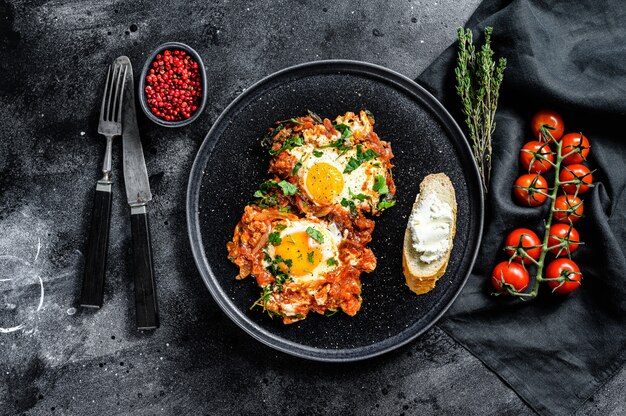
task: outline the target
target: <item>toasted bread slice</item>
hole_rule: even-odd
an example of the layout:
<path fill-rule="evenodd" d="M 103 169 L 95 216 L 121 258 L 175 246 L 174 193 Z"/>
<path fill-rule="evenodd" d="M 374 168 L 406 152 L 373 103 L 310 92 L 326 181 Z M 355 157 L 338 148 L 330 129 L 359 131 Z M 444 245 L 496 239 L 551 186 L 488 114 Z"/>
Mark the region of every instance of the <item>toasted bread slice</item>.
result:
<path fill-rule="evenodd" d="M 403 253 L 403 269 L 407 284 L 411 290 L 417 294 L 423 294 L 428 292 L 434 288 L 437 280 L 444 274 L 447 267 L 452 249 L 454 236 L 456 231 L 456 226 L 457 206 L 454 188 L 448 176 L 442 173 L 427 175 L 420 185 L 420 191 L 417 195 L 414 205 L 415 210 L 421 198 L 430 193 L 434 193 L 440 200 L 449 204 L 452 209 L 452 216 L 453 220 L 450 226 L 449 245 L 447 252 L 441 258 L 430 263 L 422 262 L 419 254 L 413 247 L 410 229 L 408 225 L 405 231 Z"/>

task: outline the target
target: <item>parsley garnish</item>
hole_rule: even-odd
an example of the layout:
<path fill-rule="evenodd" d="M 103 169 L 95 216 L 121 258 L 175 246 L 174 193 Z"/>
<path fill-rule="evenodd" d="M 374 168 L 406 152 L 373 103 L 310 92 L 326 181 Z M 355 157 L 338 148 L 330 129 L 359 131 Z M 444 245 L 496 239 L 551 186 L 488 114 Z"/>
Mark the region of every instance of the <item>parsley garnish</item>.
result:
<path fill-rule="evenodd" d="M 284 195 L 294 195 L 297 191 L 297 186 L 290 183 L 284 180 L 281 181 L 276 184 L 281 188 L 282 192 L 283 191 Z"/>
<path fill-rule="evenodd" d="M 323 233 L 311 227 L 306 228 L 306 233 L 312 238 L 321 244 L 325 243 L 324 242 L 324 237 Z"/>
<path fill-rule="evenodd" d="M 291 176 L 295 176 L 300 168 L 302 167 L 302 165 L 301 161 L 298 161 L 294 167 L 291 173 Z"/>
<path fill-rule="evenodd" d="M 307 259 L 309 263 L 314 264 L 314 256 L 315 252 L 313 251 L 312 251 L 307 254 Z"/>
<path fill-rule="evenodd" d="M 345 198 L 342 198 L 341 202 L 340 202 L 343 207 L 349 207 L 349 208 L 351 212 L 355 212 L 356 211 L 356 207 L 353 201 L 350 201 Z"/>
<path fill-rule="evenodd" d="M 347 138 L 351 136 L 351 134 L 344 137 L 342 133 L 342 137 L 338 139 L 333 141 L 329 144 L 321 147 L 322 148 L 327 148 L 329 147 L 334 148 L 341 152 L 339 156 L 341 156 L 347 152 L 348 150 L 352 149 L 352 146 L 348 145 L 345 143 L 346 139 Z"/>
<path fill-rule="evenodd" d="M 336 264 L 337 264 L 337 263 L 334 257 L 330 258 L 329 258 L 326 263 L 328 266 L 332 266 Z"/>
<path fill-rule="evenodd" d="M 282 240 L 280 236 L 280 232 L 278 232 L 274 231 L 276 232 L 271 232 L 269 235 L 268 240 L 272 245 L 277 246 L 281 244 Z"/>
<path fill-rule="evenodd" d="M 263 287 L 263 291 L 260 298 L 255 301 L 250 308 L 251 311 L 254 307 L 258 306 L 262 307 L 263 311 L 267 311 L 272 317 L 271 311 L 266 308 L 266 305 L 270 298 L 273 292 L 273 285 L 270 284 Z"/>
<path fill-rule="evenodd" d="M 352 213 L 356 213 L 356 204 L 354 201 L 356 200 L 360 202 L 371 199 L 371 197 L 361 193 L 357 194 L 353 193 L 349 187 L 348 189 L 351 200 L 345 199 L 347 198 L 342 198 L 341 202 L 340 202 L 342 206 L 349 208 Z"/>
<path fill-rule="evenodd" d="M 273 188 L 277 187 L 277 182 L 274 180 L 269 180 L 262 182 L 259 186 L 259 190 L 258 190 L 254 193 L 254 197 L 258 198 L 262 198 L 267 195 L 268 191 Z"/>
<path fill-rule="evenodd" d="M 263 138 L 263 142 L 264 142 L 276 136 L 276 134 L 280 132 L 284 127 L 284 125 L 283 123 L 279 123 L 277 126 L 266 133 Z"/>
<path fill-rule="evenodd" d="M 352 149 L 352 146 L 348 145 L 345 144 L 345 139 L 339 139 L 335 141 L 333 141 L 329 146 L 336 149 L 340 152 L 338 157 L 339 157 L 343 156 L 346 152 Z"/>
<path fill-rule="evenodd" d="M 351 157 L 348 162 L 343 172 L 344 173 L 349 173 L 353 171 L 359 167 L 363 162 L 371 160 L 376 158 L 380 156 L 380 155 L 371 149 L 369 149 L 364 152 L 362 150 L 362 146 L 357 144 L 357 150 L 356 157 Z"/>
<path fill-rule="evenodd" d="M 302 124 L 304 123 L 297 120 L 294 118 L 290 118 L 290 121 L 293 123 L 298 124 Z"/>
<path fill-rule="evenodd" d="M 377 192 L 381 195 L 388 194 L 389 190 L 386 184 L 386 180 L 384 176 L 382 175 L 377 175 L 373 186 L 373 190 Z"/>
<path fill-rule="evenodd" d="M 273 259 L 266 255 L 266 261 L 269 261 L 269 264 L 266 268 L 275 278 L 274 286 L 282 292 L 282 285 L 287 282 L 292 280 L 289 275 L 290 269 L 292 265 L 292 259 L 284 259 L 279 255 L 278 255 Z M 284 272 L 279 266 L 280 263 L 284 263 L 287 267 L 287 272 Z"/>
<path fill-rule="evenodd" d="M 351 130 L 349 126 L 345 124 L 338 124 L 334 126 L 337 130 L 341 132 L 341 137 L 342 139 L 346 139 L 352 136 L 352 134 Z"/>
<path fill-rule="evenodd" d="M 356 194 L 353 193 L 349 187 L 348 189 L 350 197 L 354 200 L 355 199 L 361 202 L 371 199 L 371 197 L 362 193 Z"/>
<path fill-rule="evenodd" d="M 275 277 L 275 281 L 263 287 L 263 291 L 261 297 L 253 303 L 250 309 L 252 309 L 257 306 L 262 307 L 264 312 L 266 312 L 272 317 L 275 315 L 280 315 L 280 313 L 267 309 L 267 303 L 274 292 L 282 292 L 285 284 L 294 280 L 289 275 L 290 267 L 292 266 L 292 262 L 290 259 L 286 260 L 280 256 L 276 256 L 274 260 L 268 255 L 266 253 L 265 260 L 270 264 L 265 268 Z M 280 263 L 284 263 L 287 267 L 287 272 L 282 271 L 278 266 Z"/>
<path fill-rule="evenodd" d="M 394 200 L 388 201 L 390 200 L 383 200 L 378 202 L 377 207 L 380 210 L 384 210 L 389 208 L 395 205 L 396 202 Z"/>
<path fill-rule="evenodd" d="M 323 152 L 316 150 L 314 150 L 313 153 L 314 156 L 318 158 L 322 156 L 323 154 Z"/>
<path fill-rule="evenodd" d="M 270 155 L 276 155 L 286 150 L 289 150 L 295 147 L 301 146 L 305 143 L 304 142 L 303 138 L 300 136 L 293 136 L 286 139 L 285 140 L 280 148 L 276 150 L 270 149 L 269 152 Z"/>
<path fill-rule="evenodd" d="M 297 191 L 298 187 L 284 180 L 278 182 L 274 180 L 267 180 L 260 184 L 259 189 L 254 194 L 254 198 L 263 198 L 264 200 L 268 198 L 268 192 L 273 188 L 279 187 L 285 195 L 294 195 Z M 273 204 L 268 205 L 276 205 L 275 197 L 273 200 Z"/>

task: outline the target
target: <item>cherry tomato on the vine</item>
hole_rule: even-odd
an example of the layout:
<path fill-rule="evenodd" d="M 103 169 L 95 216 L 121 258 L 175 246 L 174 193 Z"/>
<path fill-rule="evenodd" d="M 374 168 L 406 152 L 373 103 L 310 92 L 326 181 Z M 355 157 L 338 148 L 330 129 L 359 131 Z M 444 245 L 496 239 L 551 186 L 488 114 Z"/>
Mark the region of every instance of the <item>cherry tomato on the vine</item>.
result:
<path fill-rule="evenodd" d="M 551 162 L 554 162 L 554 154 L 548 143 L 537 141 L 530 141 L 523 146 L 520 152 L 520 162 L 524 170 L 534 173 L 546 173 L 552 166 Z"/>
<path fill-rule="evenodd" d="M 549 279 L 564 278 L 563 282 L 555 280 L 549 280 L 547 283 L 554 293 L 565 294 L 575 291 L 581 284 L 582 277 L 578 265 L 569 259 L 564 259 L 560 258 L 555 260 L 548 265 L 546 269 L 545 277 Z"/>
<path fill-rule="evenodd" d="M 562 136 L 564 132 L 564 123 L 562 117 L 555 111 L 547 109 L 542 109 L 533 116 L 531 123 L 532 130 L 536 138 L 541 141 L 552 142 L 550 135 L 556 140 L 559 140 Z"/>
<path fill-rule="evenodd" d="M 554 205 L 554 217 L 558 222 L 567 223 L 578 221 L 582 217 L 584 210 L 584 203 L 579 197 L 568 194 L 557 196 Z"/>
<path fill-rule="evenodd" d="M 559 180 L 561 183 L 561 187 L 566 193 L 573 194 L 577 193 L 582 194 L 588 190 L 593 181 L 593 176 L 588 167 L 581 164 L 574 164 L 570 165 L 567 165 L 562 168 L 559 174 Z"/>
<path fill-rule="evenodd" d="M 573 153 L 563 159 L 563 163 L 568 165 L 571 164 L 579 164 L 586 160 L 589 153 L 590 147 L 588 139 L 581 133 L 568 133 L 562 137 L 561 141 L 562 143 L 561 155 L 566 155 L 574 151 L 576 153 Z"/>
<path fill-rule="evenodd" d="M 548 247 L 552 247 L 549 251 L 559 257 L 566 256 L 576 250 L 580 244 L 580 239 L 578 231 L 570 225 L 561 223 L 557 223 L 552 225 L 549 230 Z"/>
<path fill-rule="evenodd" d="M 541 253 L 541 242 L 536 233 L 529 229 L 523 228 L 519 228 L 512 231 L 505 239 L 506 253 L 511 257 L 513 257 L 513 261 L 522 262 L 526 264 L 531 263 L 531 258 L 537 260 Z M 530 258 L 523 256 L 522 251 L 523 250 Z"/>
<path fill-rule="evenodd" d="M 516 180 L 513 188 L 513 192 L 517 200 L 524 205 L 531 207 L 538 206 L 544 203 L 547 198 L 548 186 L 546 179 L 539 174 L 526 174 L 521 176 Z"/>
<path fill-rule="evenodd" d="M 529 272 L 520 263 L 504 261 L 496 265 L 492 273 L 491 281 L 493 286 L 496 290 L 505 294 L 508 294 L 507 288 L 521 293 L 528 285 L 530 280 Z"/>

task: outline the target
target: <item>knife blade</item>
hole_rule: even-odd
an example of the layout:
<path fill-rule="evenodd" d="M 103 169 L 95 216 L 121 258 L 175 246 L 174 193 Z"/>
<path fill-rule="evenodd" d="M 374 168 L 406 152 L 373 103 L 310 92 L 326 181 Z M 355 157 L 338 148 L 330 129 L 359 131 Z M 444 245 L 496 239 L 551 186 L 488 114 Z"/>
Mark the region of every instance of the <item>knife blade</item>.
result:
<path fill-rule="evenodd" d="M 131 226 L 133 257 L 133 268 L 135 287 L 136 320 L 137 328 L 141 330 L 158 328 L 159 320 L 156 290 L 148 216 L 147 204 L 151 201 L 152 197 L 139 131 L 136 112 L 132 65 L 128 57 L 122 57 L 127 61 L 129 68 L 126 81 L 127 89 L 124 103 L 122 141 L 123 145 L 123 175 L 127 198 L 131 211 Z"/>

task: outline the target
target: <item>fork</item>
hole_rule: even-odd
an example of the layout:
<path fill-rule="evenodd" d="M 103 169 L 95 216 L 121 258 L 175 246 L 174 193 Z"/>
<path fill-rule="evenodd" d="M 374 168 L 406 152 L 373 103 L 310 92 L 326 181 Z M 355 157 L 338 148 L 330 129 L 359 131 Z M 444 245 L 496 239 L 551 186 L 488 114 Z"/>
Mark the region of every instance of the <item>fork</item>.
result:
<path fill-rule="evenodd" d="M 112 199 L 112 174 L 111 170 L 113 138 L 122 134 L 122 105 L 126 75 L 129 65 L 121 63 L 116 59 L 108 69 L 101 109 L 98 128 L 98 133 L 106 137 L 106 148 L 102 170 L 103 176 L 97 183 L 86 255 L 86 260 L 80 302 L 81 307 L 100 308 L 103 302 L 105 271 Z"/>

